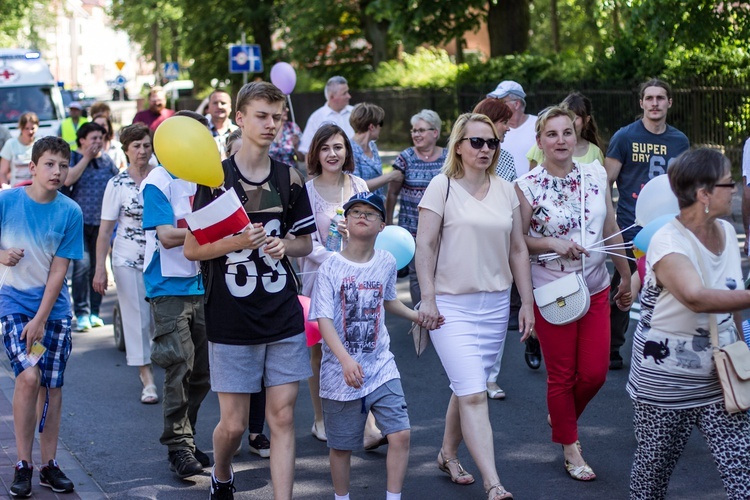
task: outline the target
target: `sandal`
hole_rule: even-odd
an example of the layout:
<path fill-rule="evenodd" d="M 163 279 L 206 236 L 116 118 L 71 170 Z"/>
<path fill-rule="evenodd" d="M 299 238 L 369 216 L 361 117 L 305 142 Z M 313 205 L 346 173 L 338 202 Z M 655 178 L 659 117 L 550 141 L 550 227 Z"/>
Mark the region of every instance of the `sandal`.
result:
<path fill-rule="evenodd" d="M 437 460 L 439 469 L 450 476 L 452 482 L 461 485 L 468 485 L 476 482 L 473 476 L 465 471 L 457 458 L 444 459 L 441 449 Z M 451 465 L 455 465 L 458 472 L 454 475 L 450 467 Z"/>
<path fill-rule="evenodd" d="M 580 466 L 576 466 L 567 460 L 565 460 L 564 465 L 567 472 L 570 476 L 572 478 L 579 481 L 592 481 L 596 479 L 596 475 L 588 464 L 586 463 Z"/>
<path fill-rule="evenodd" d="M 159 400 L 157 393 L 157 388 L 153 383 L 144 387 L 142 391 L 141 398 L 141 404 L 158 404 Z"/>
<path fill-rule="evenodd" d="M 488 496 L 488 500 L 513 500 L 513 495 L 504 488 L 500 482 L 496 484 L 491 486 L 486 492 Z M 494 494 L 492 493 L 494 489 Z"/>

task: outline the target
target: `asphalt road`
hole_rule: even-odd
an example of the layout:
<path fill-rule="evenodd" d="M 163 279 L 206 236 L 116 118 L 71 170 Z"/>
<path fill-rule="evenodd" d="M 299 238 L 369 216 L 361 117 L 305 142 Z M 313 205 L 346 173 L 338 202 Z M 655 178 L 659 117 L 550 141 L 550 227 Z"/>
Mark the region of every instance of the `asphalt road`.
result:
<path fill-rule="evenodd" d="M 140 385 L 135 367 L 126 367 L 124 354 L 115 349 L 111 325 L 85 333 L 75 333 L 73 351 L 66 374 L 61 440 L 108 498 L 205 499 L 209 486 L 209 473 L 182 481 L 168 470 L 166 449 L 158 443 L 162 423 L 160 406 L 147 406 L 139 403 Z M 518 332 L 510 332 L 499 383 L 509 394 L 504 401 L 490 401 L 490 415 L 494 432 L 495 455 L 500 477 L 505 486 L 519 499 L 627 499 L 630 466 L 634 449 L 631 403 L 624 389 L 628 370 L 610 372 L 607 382 L 580 420 L 580 436 L 586 458 L 599 476 L 593 483 L 580 483 L 569 478 L 564 470 L 561 448 L 550 441 L 550 430 L 546 422 L 545 384 L 546 374 L 544 367 L 535 372 L 526 367 Z M 387 320 L 396 361 L 401 373 L 412 426 L 410 464 L 403 493 L 405 499 L 483 499 L 483 490 L 477 469 L 464 446 L 458 454 L 466 469 L 477 477 L 477 482 L 469 486 L 454 485 L 437 468 L 435 459 L 441 443 L 444 414 L 450 394 L 445 374 L 432 346 L 420 359 L 415 358 L 406 322 L 393 316 Z M 296 408 L 297 452 L 294 498 L 305 499 L 333 498 L 326 446 L 311 436 L 312 411 L 306 384 L 302 383 Z M 670 499 L 725 498 L 721 482 L 701 436 L 695 432 L 671 480 Z M 374 452 L 356 452 L 352 458 L 351 498 L 356 499 L 380 499 L 385 497 L 385 446 Z M 248 453 L 246 443 L 235 463 L 237 498 L 272 498 L 268 461 Z M 219 417 L 217 397 L 211 392 L 200 410 L 197 434 L 198 447 L 207 452 L 211 452 L 211 433 Z M 102 316 L 109 319 L 114 297 L 106 297 Z M 408 302 L 407 283 L 399 282 L 400 296 Z M 163 371 L 155 370 L 159 386 L 163 378 Z M 86 493 L 81 496 L 93 498 L 100 495 Z"/>

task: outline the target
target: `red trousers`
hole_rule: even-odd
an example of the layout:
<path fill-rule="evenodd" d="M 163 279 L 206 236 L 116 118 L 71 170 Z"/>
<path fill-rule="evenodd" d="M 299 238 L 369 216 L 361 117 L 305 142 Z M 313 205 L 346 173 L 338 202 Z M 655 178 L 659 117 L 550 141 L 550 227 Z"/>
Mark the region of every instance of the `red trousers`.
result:
<path fill-rule="evenodd" d="M 590 308 L 586 315 L 578 321 L 562 326 L 551 324 L 545 321 L 535 304 L 535 327 L 548 373 L 547 386 L 547 402 L 552 424 L 552 442 L 570 444 L 578 440 L 577 421 L 589 402 L 594 397 L 605 382 L 609 364 L 610 336 L 610 320 L 609 287 L 591 296 Z"/>

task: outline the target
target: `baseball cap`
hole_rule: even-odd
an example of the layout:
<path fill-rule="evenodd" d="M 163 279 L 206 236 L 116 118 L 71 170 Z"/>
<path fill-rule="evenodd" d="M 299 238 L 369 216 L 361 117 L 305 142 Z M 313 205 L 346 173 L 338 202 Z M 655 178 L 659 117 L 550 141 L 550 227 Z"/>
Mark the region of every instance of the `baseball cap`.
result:
<path fill-rule="evenodd" d="M 521 85 L 514 81 L 504 81 L 497 85 L 496 89 L 487 95 L 487 97 L 501 99 L 511 94 L 525 100 L 526 94 Z"/>
<path fill-rule="evenodd" d="M 345 217 L 348 212 L 349 208 L 358 203 L 361 203 L 369 205 L 373 207 L 379 211 L 383 219 L 385 219 L 385 209 L 382 197 L 376 193 L 362 192 L 354 195 L 344 204 L 343 208 L 345 212 Z"/>
<path fill-rule="evenodd" d="M 79 102 L 75 101 L 74 101 L 69 104 L 69 109 L 76 109 L 81 110 L 83 109 L 81 104 Z"/>

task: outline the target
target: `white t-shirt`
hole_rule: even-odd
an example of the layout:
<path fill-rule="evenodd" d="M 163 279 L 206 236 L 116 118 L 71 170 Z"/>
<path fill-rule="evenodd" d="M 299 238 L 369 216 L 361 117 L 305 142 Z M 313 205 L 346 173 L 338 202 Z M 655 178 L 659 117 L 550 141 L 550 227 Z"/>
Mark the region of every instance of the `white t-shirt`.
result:
<path fill-rule="evenodd" d="M 12 138 L 5 143 L 0 153 L 0 157 L 10 162 L 10 185 L 13 186 L 22 181 L 31 179 L 31 175 L 29 167 L 32 157 L 32 153 L 33 143 L 27 146 L 20 143 L 17 138 Z"/>
<path fill-rule="evenodd" d="M 535 127 L 537 119 L 537 115 L 527 115 L 526 121 L 518 128 L 508 130 L 502 145 L 502 149 L 506 150 L 513 156 L 516 173 L 518 178 L 529 171 L 529 161 L 526 156 L 532 146 L 536 144 L 536 136 Z"/>
<path fill-rule="evenodd" d="M 358 390 L 346 385 L 341 364 L 324 341 L 322 346 L 323 350 L 320 379 L 320 397 L 340 401 L 350 401 L 363 398 L 388 381 L 400 377 L 393 355 L 389 349 L 390 339 L 385 322 L 384 300 L 396 300 L 396 262 L 391 254 L 383 250 L 376 250 L 372 259 L 366 263 L 357 263 L 348 260 L 336 252 L 322 264 L 318 273 L 310 308 L 309 319 L 327 318 L 332 320 L 342 343 L 354 360 L 360 364 L 364 372 L 364 384 Z"/>
<path fill-rule="evenodd" d="M 139 196 L 139 188 L 125 170 L 108 181 L 102 201 L 101 220 L 117 221 L 117 228 L 112 255 L 112 265 L 143 270 L 144 257 L 146 241 L 145 233 L 143 229 L 143 208 L 142 201 Z"/>
<path fill-rule="evenodd" d="M 335 111 L 326 104 L 310 115 L 305 128 L 298 149 L 304 154 L 308 153 L 313 138 L 318 129 L 325 123 L 334 123 L 343 129 L 350 140 L 354 135 L 354 131 L 349 121 L 353 107 L 349 105 L 339 112 Z"/>
<path fill-rule="evenodd" d="M 455 179 L 451 179 L 448 197 L 448 178 L 442 173 L 432 179 L 419 204 L 420 210 L 428 209 L 444 218 L 435 282 L 436 294 L 459 294 L 502 291 L 510 287 L 513 280 L 509 264 L 510 236 L 513 220 L 513 210 L 519 207 L 519 201 L 512 184 L 496 176 L 490 176 L 490 187 L 484 199 L 479 200 L 467 192 Z"/>
<path fill-rule="evenodd" d="M 679 302 L 669 290 L 658 285 L 653 268 L 661 260 L 672 253 L 686 256 L 700 276 L 700 265 L 689 240 L 670 222 L 657 231 L 650 241 L 646 259 L 646 272 L 641 298 L 642 317 L 634 334 L 632 364 L 627 389 L 631 397 L 641 402 L 669 408 L 691 408 L 721 402 L 723 397 L 710 347 L 709 314 L 693 312 Z M 707 288 L 726 290 L 743 289 L 743 283 L 739 251 L 735 231 L 730 223 L 719 219 L 725 235 L 724 249 L 720 256 L 709 251 L 691 232 L 690 236 L 700 251 L 708 276 L 702 276 Z M 738 339 L 732 313 L 717 313 L 719 344 L 726 345 Z"/>

